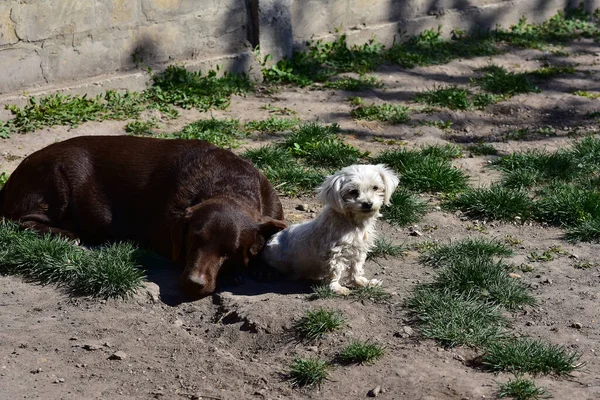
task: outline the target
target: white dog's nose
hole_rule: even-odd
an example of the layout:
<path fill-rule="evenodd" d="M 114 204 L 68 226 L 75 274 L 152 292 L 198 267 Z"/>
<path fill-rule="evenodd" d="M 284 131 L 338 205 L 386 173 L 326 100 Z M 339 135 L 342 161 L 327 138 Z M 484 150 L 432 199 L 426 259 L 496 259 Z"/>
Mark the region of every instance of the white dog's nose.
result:
<path fill-rule="evenodd" d="M 365 210 L 369 210 L 372 209 L 373 205 L 373 203 L 371 202 L 364 202 L 361 204 L 361 208 Z"/>

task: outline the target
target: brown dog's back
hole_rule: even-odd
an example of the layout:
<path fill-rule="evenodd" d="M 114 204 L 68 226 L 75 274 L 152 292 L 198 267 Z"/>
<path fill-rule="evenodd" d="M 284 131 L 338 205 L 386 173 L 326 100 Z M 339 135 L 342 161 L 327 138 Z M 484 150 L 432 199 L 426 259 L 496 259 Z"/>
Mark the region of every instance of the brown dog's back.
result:
<path fill-rule="evenodd" d="M 277 219 L 283 219 L 281 205 L 276 194 L 264 176 L 249 163 L 234 154 L 203 141 L 169 140 L 121 136 L 95 136 L 91 137 L 79 137 L 51 145 L 27 157 L 13 173 L 0 194 L 0 214 L 8 218 L 52 227 L 54 233 L 69 232 L 91 244 L 117 240 L 132 240 L 166 255 L 171 251 L 171 243 L 165 243 L 165 229 L 189 207 L 220 194 L 234 195 L 260 214 Z"/>

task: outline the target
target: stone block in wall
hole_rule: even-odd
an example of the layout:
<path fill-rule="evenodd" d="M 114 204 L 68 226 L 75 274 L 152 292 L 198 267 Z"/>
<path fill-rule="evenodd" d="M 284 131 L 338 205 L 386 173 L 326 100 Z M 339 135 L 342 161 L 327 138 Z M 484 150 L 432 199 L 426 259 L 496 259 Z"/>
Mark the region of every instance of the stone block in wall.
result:
<path fill-rule="evenodd" d="M 11 18 L 11 9 L 18 3 L 15 1 L 5 1 L 2 3 L 0 3 L 0 46 L 5 45 L 12 44 L 18 42 L 19 40 L 16 34 L 15 25 L 14 21 Z"/>
<path fill-rule="evenodd" d="M 2 71 L 0 82 L 0 93 L 4 93 L 29 88 L 46 83 L 41 66 L 42 59 L 39 53 L 39 48 L 26 46 L 22 47 L 11 48 L 0 50 L 0 71 Z"/>
<path fill-rule="evenodd" d="M 96 18 L 96 29 L 109 29 L 113 27 L 120 29 L 136 26 L 140 23 L 141 7 L 140 0 L 96 0 L 96 8 L 95 12 Z"/>
<path fill-rule="evenodd" d="M 141 11 L 148 22 L 160 22 L 169 21 L 181 16 L 209 16 L 218 19 L 224 18 L 231 12 L 235 13 L 240 6 L 244 6 L 245 1 L 235 0 L 141 0 Z"/>
<path fill-rule="evenodd" d="M 95 1 L 71 0 L 24 0 L 18 6 L 13 8 L 11 16 L 16 25 L 16 34 L 21 40 L 28 41 L 38 41 L 58 36 L 64 36 L 76 33 L 89 31 L 95 28 Z"/>
<path fill-rule="evenodd" d="M 259 40 L 261 52 L 264 56 L 268 54 L 272 55 L 275 60 L 291 56 L 294 45 L 294 38 L 293 31 L 294 27 L 293 18 L 293 10 L 294 0 L 258 0 L 258 22 Z"/>

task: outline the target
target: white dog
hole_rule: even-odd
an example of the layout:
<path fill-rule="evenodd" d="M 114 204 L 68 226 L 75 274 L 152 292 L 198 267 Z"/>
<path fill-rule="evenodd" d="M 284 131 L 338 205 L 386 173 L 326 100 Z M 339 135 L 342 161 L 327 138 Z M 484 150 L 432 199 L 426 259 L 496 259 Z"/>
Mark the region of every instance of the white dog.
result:
<path fill-rule="evenodd" d="M 317 198 L 326 205 L 321 214 L 314 220 L 294 225 L 276 234 L 269 240 L 262 253 L 263 260 L 273 268 L 284 274 L 297 278 L 328 281 L 331 291 L 345 296 L 351 291 L 341 284 L 348 282 L 360 287 L 381 285 L 381 281 L 375 279 L 371 280 L 364 277 L 363 267 L 369 251 L 372 247 L 376 238 L 375 225 L 381 206 L 390 204 L 390 199 L 399 182 L 398 177 L 384 165 L 354 165 L 346 167 L 327 178 L 317 191 Z"/>

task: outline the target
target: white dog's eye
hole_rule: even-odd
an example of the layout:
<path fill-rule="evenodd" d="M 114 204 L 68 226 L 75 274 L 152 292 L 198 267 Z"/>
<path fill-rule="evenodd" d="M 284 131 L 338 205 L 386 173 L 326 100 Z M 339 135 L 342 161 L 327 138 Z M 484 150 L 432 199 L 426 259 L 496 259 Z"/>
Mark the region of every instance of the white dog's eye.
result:
<path fill-rule="evenodd" d="M 374 186 L 373 189 L 375 191 L 379 190 L 379 187 L 378 186 Z"/>
<path fill-rule="evenodd" d="M 355 189 L 354 189 L 350 191 L 349 190 L 349 194 L 353 196 L 358 196 L 360 194 L 359 190 Z"/>

